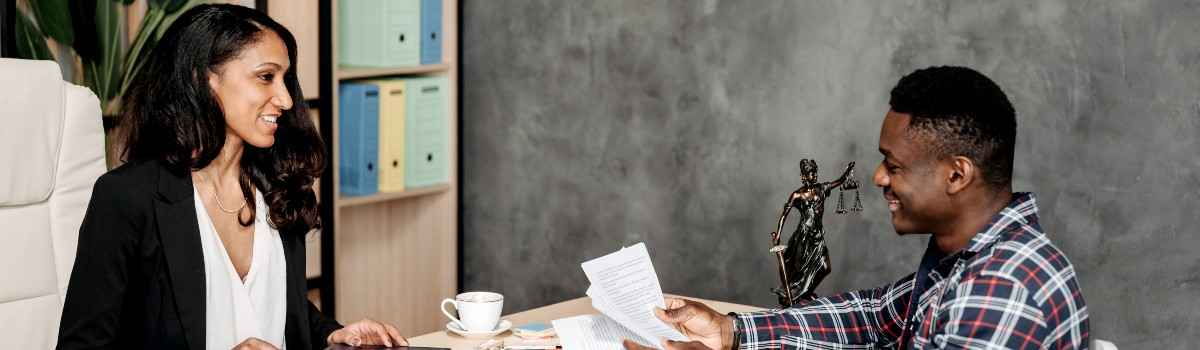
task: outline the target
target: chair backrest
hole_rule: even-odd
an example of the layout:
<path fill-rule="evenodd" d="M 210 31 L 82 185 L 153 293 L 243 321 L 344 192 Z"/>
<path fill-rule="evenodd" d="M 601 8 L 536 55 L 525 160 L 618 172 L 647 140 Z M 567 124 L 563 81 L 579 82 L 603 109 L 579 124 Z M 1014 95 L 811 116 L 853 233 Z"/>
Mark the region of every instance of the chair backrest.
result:
<path fill-rule="evenodd" d="M 46 349 L 55 347 L 62 307 L 77 248 L 78 233 L 95 181 L 105 170 L 105 143 L 99 101 L 90 90 L 64 82 L 58 66 L 53 61 L 37 61 L 0 58 L 0 193 L 0 295 L 0 349 Z"/>
<path fill-rule="evenodd" d="M 1119 350 L 1114 343 L 1104 340 L 1094 339 L 1091 346 L 1091 350 Z"/>

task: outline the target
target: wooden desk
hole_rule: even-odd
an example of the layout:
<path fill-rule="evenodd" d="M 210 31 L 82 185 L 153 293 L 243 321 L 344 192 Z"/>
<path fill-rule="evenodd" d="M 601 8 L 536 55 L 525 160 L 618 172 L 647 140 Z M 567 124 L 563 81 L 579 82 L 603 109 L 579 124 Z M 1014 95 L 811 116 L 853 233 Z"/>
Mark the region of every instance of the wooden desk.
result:
<path fill-rule="evenodd" d="M 510 321 L 516 326 L 536 321 L 549 322 L 556 319 L 578 315 L 599 313 L 591 305 L 591 300 L 587 297 L 583 297 L 504 316 L 502 318 Z M 442 347 L 457 350 L 467 350 L 476 349 L 478 345 L 489 339 L 467 339 L 444 330 L 409 338 L 411 346 Z M 700 301 L 722 313 L 735 312 L 758 311 L 764 309 L 759 307 L 722 302 L 688 297 L 684 298 Z M 494 337 L 498 340 L 511 336 L 511 332 L 505 332 Z"/>

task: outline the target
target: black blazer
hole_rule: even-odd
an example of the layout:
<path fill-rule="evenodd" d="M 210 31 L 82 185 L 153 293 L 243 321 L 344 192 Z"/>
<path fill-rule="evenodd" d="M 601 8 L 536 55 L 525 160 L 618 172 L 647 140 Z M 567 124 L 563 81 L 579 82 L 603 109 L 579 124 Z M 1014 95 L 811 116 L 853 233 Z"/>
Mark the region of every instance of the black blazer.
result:
<path fill-rule="evenodd" d="M 161 162 L 149 161 L 124 165 L 101 176 L 96 183 L 80 231 L 77 253 L 65 301 L 59 333 L 58 348 L 184 349 L 203 350 L 205 346 L 205 275 L 191 180 L 187 174 L 173 174 Z M 288 349 L 324 349 L 327 336 L 342 325 L 322 314 L 306 299 L 305 258 L 303 232 L 281 232 L 287 274 L 285 342 Z"/>

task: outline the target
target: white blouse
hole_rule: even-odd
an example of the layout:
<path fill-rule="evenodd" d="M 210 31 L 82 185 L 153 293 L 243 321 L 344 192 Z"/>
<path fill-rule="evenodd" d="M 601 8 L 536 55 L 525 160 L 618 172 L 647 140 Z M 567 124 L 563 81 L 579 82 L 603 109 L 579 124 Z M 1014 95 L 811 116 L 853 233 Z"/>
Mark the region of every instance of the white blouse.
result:
<path fill-rule="evenodd" d="M 266 215 L 268 208 L 261 194 L 255 190 L 256 211 L 253 227 L 253 241 L 251 265 L 244 281 L 240 279 L 198 193 L 193 189 L 205 268 L 206 290 L 205 309 L 207 349 L 229 350 L 249 337 L 259 338 L 283 350 L 286 312 L 286 264 L 281 238 L 277 230 L 268 224 Z"/>

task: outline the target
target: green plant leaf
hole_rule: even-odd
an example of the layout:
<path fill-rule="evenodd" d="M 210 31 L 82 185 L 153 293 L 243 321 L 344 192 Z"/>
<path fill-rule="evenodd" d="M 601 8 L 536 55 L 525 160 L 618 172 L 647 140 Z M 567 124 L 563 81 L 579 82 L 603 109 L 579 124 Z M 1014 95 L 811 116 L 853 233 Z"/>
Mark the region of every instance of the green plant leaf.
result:
<path fill-rule="evenodd" d="M 121 83 L 120 79 L 123 75 L 122 66 L 120 40 L 120 25 L 123 21 L 119 3 L 103 1 L 98 1 L 95 10 L 96 45 L 100 54 L 95 57 L 84 60 L 86 84 L 96 93 L 100 100 L 105 113 L 116 113 L 110 107 Z"/>
<path fill-rule="evenodd" d="M 143 55 L 132 62 L 130 66 L 126 66 L 125 76 L 122 79 L 122 85 L 119 93 L 123 95 L 128 85 L 146 63 L 152 51 L 152 48 L 157 45 L 158 39 L 151 36 L 147 41 L 145 47 L 147 48 L 138 54 Z M 133 54 L 131 51 L 129 54 Z"/>
<path fill-rule="evenodd" d="M 128 5 L 132 4 L 135 0 L 113 0 L 113 2 L 118 3 L 124 5 Z"/>
<path fill-rule="evenodd" d="M 126 54 L 123 74 L 117 96 L 124 95 L 132 80 L 144 65 L 146 60 L 156 45 L 158 40 L 175 20 L 183 11 L 206 1 L 202 0 L 150 0 L 146 14 L 142 22 L 136 38 Z"/>
<path fill-rule="evenodd" d="M 38 60 L 52 60 L 54 59 L 42 34 L 38 29 L 25 14 L 18 12 L 15 16 L 14 31 L 16 38 L 16 47 L 18 56 L 22 58 Z"/>
<path fill-rule="evenodd" d="M 70 15 L 69 0 L 31 0 L 30 5 L 36 20 L 43 33 L 49 37 L 64 45 L 74 45 L 74 35 Z"/>
<path fill-rule="evenodd" d="M 141 62 L 147 57 L 152 50 L 156 37 L 157 30 L 160 25 L 165 14 L 162 8 L 151 6 L 147 10 L 139 27 L 137 35 L 128 50 L 124 62 L 126 69 L 121 79 L 122 83 L 119 93 L 123 94 L 141 66 Z"/>
<path fill-rule="evenodd" d="M 135 39 L 130 46 L 126 58 L 125 67 L 134 67 L 136 62 L 143 57 L 143 53 L 147 53 L 152 50 L 146 44 L 152 37 L 161 23 L 164 13 L 161 8 L 150 7 L 147 11 L 144 16 Z"/>
<path fill-rule="evenodd" d="M 184 6 L 173 12 L 168 11 L 163 20 L 163 24 L 160 26 L 155 35 L 156 38 L 161 38 L 162 36 L 169 27 L 182 13 L 191 8 L 202 3 L 207 3 L 212 1 L 210 0 L 189 0 L 185 2 Z"/>
<path fill-rule="evenodd" d="M 167 13 L 173 13 L 181 9 L 185 5 L 191 1 L 188 0 L 149 0 L 148 7 L 153 8 L 158 8 L 163 9 Z"/>
<path fill-rule="evenodd" d="M 104 64 L 107 83 L 108 98 L 114 97 L 116 90 L 119 86 L 123 71 L 121 52 L 121 39 L 122 33 L 120 29 L 121 25 L 124 21 L 124 12 L 115 4 L 109 4 L 98 9 L 96 18 L 97 30 L 100 34 L 99 44 L 103 59 L 100 61 Z"/>

